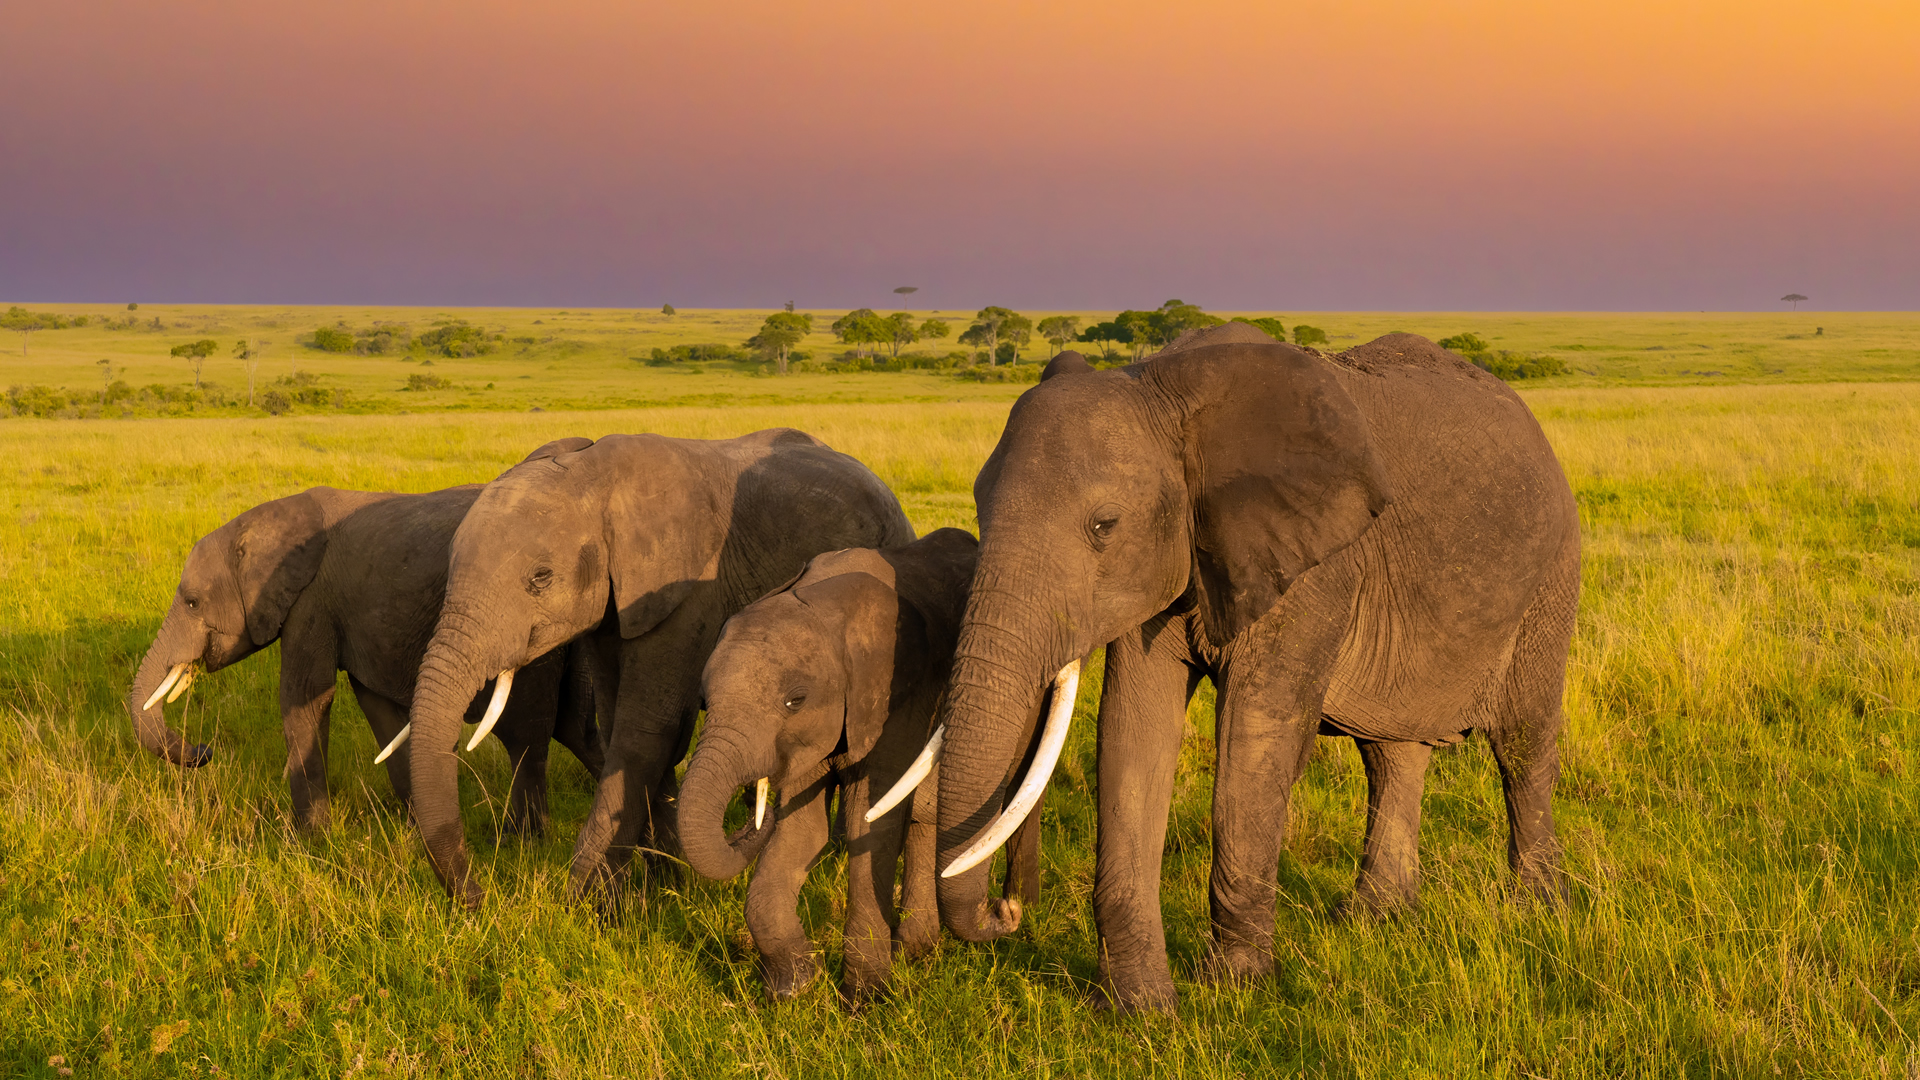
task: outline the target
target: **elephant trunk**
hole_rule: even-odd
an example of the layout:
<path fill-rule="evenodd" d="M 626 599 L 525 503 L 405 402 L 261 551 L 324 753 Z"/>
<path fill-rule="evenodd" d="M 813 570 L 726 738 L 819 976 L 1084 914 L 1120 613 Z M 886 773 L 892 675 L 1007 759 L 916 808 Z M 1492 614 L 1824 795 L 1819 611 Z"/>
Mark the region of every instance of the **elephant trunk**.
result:
<path fill-rule="evenodd" d="M 1025 753 L 1027 721 L 1036 714 L 1049 678 L 1072 657 L 1073 645 L 1059 632 L 1060 621 L 1045 618 L 1050 605 L 1036 599 L 1044 589 L 986 589 L 977 584 L 964 622 L 941 720 L 946 727 L 939 771 L 937 867 L 943 874 L 984 836 L 1003 808 L 1011 771 Z M 1018 927 L 1022 911 L 1017 898 L 993 899 L 989 892 L 990 858 L 938 881 L 937 894 L 942 923 L 965 941 L 990 941 Z"/>
<path fill-rule="evenodd" d="M 413 814 L 433 868 L 448 893 L 470 910 L 479 906 L 483 891 L 472 881 L 458 795 L 457 742 L 465 712 L 490 675 L 523 658 L 507 647 L 489 647 L 488 643 L 505 637 L 497 627 L 458 612 L 444 612 L 421 664 L 411 710 L 409 755 Z"/>
<path fill-rule="evenodd" d="M 677 824 L 683 855 L 690 866 L 705 877 L 717 880 L 732 878 L 744 870 L 766 836 L 771 836 L 770 822 L 751 824 L 739 843 L 728 840 L 723 819 L 736 791 L 769 775 L 774 769 L 770 748 L 764 753 L 745 748 L 724 729 L 716 729 L 710 713 L 699 747 L 690 762 L 677 801 Z"/>
<path fill-rule="evenodd" d="M 189 744 L 183 734 L 167 725 L 164 713 L 164 700 L 170 692 L 176 697 L 181 681 L 191 677 L 188 665 L 202 660 L 207 641 L 207 628 L 188 612 L 177 593 L 158 633 L 139 666 L 126 703 L 139 742 L 146 750 L 179 766 L 194 768 L 206 764 L 212 756 L 210 748 L 203 744 Z"/>

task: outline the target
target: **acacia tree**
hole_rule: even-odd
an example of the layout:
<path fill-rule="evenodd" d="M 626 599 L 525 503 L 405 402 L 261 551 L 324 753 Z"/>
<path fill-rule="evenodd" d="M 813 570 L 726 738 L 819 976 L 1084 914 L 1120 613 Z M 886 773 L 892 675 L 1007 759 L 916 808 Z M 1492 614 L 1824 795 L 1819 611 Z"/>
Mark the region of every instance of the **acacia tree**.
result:
<path fill-rule="evenodd" d="M 811 315 L 782 310 L 767 316 L 759 332 L 746 345 L 775 360 L 777 373 L 783 375 L 788 373 L 790 348 L 801 342 L 812 330 Z"/>
<path fill-rule="evenodd" d="M 1807 301 L 1809 297 L 1796 293 L 1789 293 L 1781 298 L 1781 302 L 1788 302 L 1792 305 L 1794 310 L 1797 310 L 1797 303 Z"/>
<path fill-rule="evenodd" d="M 242 360 L 248 379 L 248 406 L 252 407 L 254 403 L 255 377 L 260 363 L 261 348 L 266 342 L 243 338 L 236 343 L 232 351 L 234 356 Z"/>
<path fill-rule="evenodd" d="M 910 286 L 902 286 L 891 290 L 897 295 L 901 297 L 901 302 L 904 306 L 906 302 L 906 298 L 913 293 L 918 291 L 918 287 Z"/>
<path fill-rule="evenodd" d="M 200 388 L 202 371 L 205 360 L 217 350 L 217 343 L 210 338 L 175 346 L 170 351 L 172 356 L 186 359 L 193 367 L 196 391 Z"/>
<path fill-rule="evenodd" d="M 1122 325 L 1116 320 L 1110 320 L 1092 325 L 1078 335 L 1076 340 L 1087 343 L 1095 343 L 1099 345 L 1104 359 L 1111 360 L 1115 353 L 1115 344 L 1131 344 L 1133 340 L 1132 331 L 1126 326 Z"/>
<path fill-rule="evenodd" d="M 1078 316 L 1058 315 L 1042 319 L 1038 324 L 1037 329 L 1040 335 L 1052 344 L 1054 355 L 1058 355 L 1078 334 L 1080 320 Z"/>
<path fill-rule="evenodd" d="M 951 332 L 951 327 L 946 321 L 936 318 L 930 318 L 920 324 L 918 331 L 918 336 L 923 339 L 934 340 L 943 340 L 948 337 Z"/>
<path fill-rule="evenodd" d="M 872 309 L 862 308 L 850 312 L 833 322 L 829 329 L 842 343 L 853 346 L 855 353 L 862 356 L 869 355 L 867 347 L 892 341 L 893 332 L 888 320 L 877 315 Z"/>
<path fill-rule="evenodd" d="M 989 305 L 978 312 L 973 323 L 958 339 L 960 343 L 984 346 L 990 365 L 998 363 L 999 346 L 1003 339 L 1014 342 L 1016 353 L 1020 343 L 1024 343 L 1032 329 L 1032 321 L 1007 308 Z"/>
<path fill-rule="evenodd" d="M 897 359 L 902 348 L 917 341 L 921 335 L 908 312 L 903 311 L 880 321 L 887 332 L 886 342 L 890 351 L 890 358 Z"/>
<path fill-rule="evenodd" d="M 57 315 L 38 312 L 30 312 L 16 305 L 9 308 L 5 314 L 0 316 L 0 326 L 20 333 L 22 337 L 22 354 L 27 356 L 29 340 L 32 333 L 45 329 L 58 329 L 66 326 L 65 321 Z"/>

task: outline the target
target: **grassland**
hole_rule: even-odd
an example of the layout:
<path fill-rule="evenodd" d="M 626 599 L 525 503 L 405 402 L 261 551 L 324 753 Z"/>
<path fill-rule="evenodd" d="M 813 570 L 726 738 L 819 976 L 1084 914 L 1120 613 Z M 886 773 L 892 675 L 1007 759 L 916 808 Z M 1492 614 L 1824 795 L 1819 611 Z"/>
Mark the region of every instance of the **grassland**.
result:
<path fill-rule="evenodd" d="M 584 771 L 558 753 L 552 838 L 490 847 L 506 787 L 505 756 L 489 743 L 462 779 L 490 904 L 471 917 L 449 909 L 387 793 L 366 725 L 344 695 L 333 725 L 334 826 L 319 837 L 290 832 L 270 655 L 199 680 L 175 715 L 220 752 L 208 769 L 179 773 L 137 750 L 119 702 L 193 539 L 243 507 L 313 483 L 419 490 L 490 477 L 545 438 L 626 430 L 715 437 L 780 423 L 803 427 L 866 461 L 898 490 L 919 528 L 971 524 L 970 483 L 1018 389 L 905 374 L 748 378 L 607 369 L 795 396 L 617 411 L 199 419 L 0 422 L 0 1005 L 0 1075 L 74 1075 L 799 1076 L 1910 1076 L 1920 1069 L 1920 834 L 1914 783 L 1920 744 L 1920 384 L 1862 381 L 1912 377 L 1913 318 L 1821 315 L 1822 340 L 1778 338 L 1744 380 L 1799 385 L 1549 385 L 1525 389 L 1579 495 L 1587 548 L 1557 808 L 1574 888 L 1564 909 L 1521 902 L 1506 891 L 1504 814 L 1493 760 L 1479 739 L 1437 755 L 1426 796 L 1424 908 L 1395 921 L 1338 923 L 1324 913 L 1351 886 L 1364 820 L 1364 778 L 1349 743 L 1323 739 L 1297 792 L 1280 882 L 1278 977 L 1249 987 L 1195 982 L 1204 945 L 1211 720 L 1205 693 L 1190 714 L 1163 895 L 1183 1009 L 1176 1019 L 1116 1020 L 1091 1009 L 1092 678 L 1045 814 L 1044 895 L 1017 936 L 985 948 L 949 943 L 933 961 L 899 968 L 891 997 L 851 1016 L 825 986 L 783 1007 L 764 1004 L 740 918 L 743 884 L 675 884 L 611 927 L 566 901 L 565 858 L 591 794 Z M 1391 326 L 1508 335 L 1499 348 L 1607 341 L 1639 368 L 1565 380 L 1677 381 L 1669 348 L 1723 322 L 1726 351 L 1786 322 L 1745 316 L 1652 320 L 1478 316 L 1308 318 L 1356 338 Z M 832 959 L 841 865 L 831 858 L 805 894 L 808 921 Z M 1817 354 L 1852 332 L 1902 360 Z M 58 331 L 35 336 L 51 365 Z"/>
<path fill-rule="evenodd" d="M 362 413 L 638 408 L 661 405 L 1006 400 L 1006 388 L 957 380 L 947 373 L 845 371 L 832 361 L 845 351 L 825 328 L 840 312 L 815 312 L 815 333 L 799 346 L 823 370 L 763 379 L 757 362 L 646 364 L 654 348 L 713 343 L 739 347 L 755 332 L 765 311 L 687 309 L 671 317 L 649 310 L 261 307 L 148 304 L 131 313 L 119 305 L 24 305 L 33 310 L 89 319 L 86 327 L 0 335 L 0 386 L 64 387 L 77 415 L 266 415 L 257 402 L 280 380 L 303 376 L 340 397 L 322 406 L 294 405 L 289 412 Z M 1555 387 L 1775 382 L 1879 381 L 1920 379 L 1920 316 L 1912 313 L 1674 314 L 1647 315 L 1280 312 L 1288 325 L 1304 322 L 1326 329 L 1336 350 L 1399 329 L 1438 338 L 1470 330 L 1496 349 L 1554 355 L 1567 363 L 1571 373 L 1539 382 Z M 474 357 L 332 354 L 311 346 L 319 326 L 364 330 L 380 323 L 402 324 L 416 335 L 458 320 L 500 337 L 493 352 Z M 234 341 L 245 337 L 261 348 L 253 408 L 189 402 L 158 406 L 126 402 L 93 409 L 103 389 L 101 360 L 132 390 L 155 386 L 182 393 L 195 383 L 188 362 L 168 355 L 172 347 L 204 338 L 220 343 L 199 376 L 228 401 L 247 401 L 246 363 L 230 354 Z M 951 338 L 909 346 L 910 352 L 934 355 L 959 349 Z M 971 313 L 921 311 L 916 317 L 949 319 L 956 335 Z M 414 376 L 446 380 L 444 389 L 405 390 Z M 1044 359 L 1049 346 L 1036 338 L 1021 354 L 1027 363 Z M 1087 325 L 1114 312 L 1034 312 L 1028 315 L 1079 314 Z"/>

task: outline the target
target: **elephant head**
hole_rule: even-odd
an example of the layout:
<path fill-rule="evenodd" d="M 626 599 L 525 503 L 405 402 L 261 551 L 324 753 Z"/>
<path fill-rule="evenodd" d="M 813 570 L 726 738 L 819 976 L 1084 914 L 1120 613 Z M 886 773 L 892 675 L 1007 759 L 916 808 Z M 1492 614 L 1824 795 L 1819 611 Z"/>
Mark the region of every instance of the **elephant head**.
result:
<path fill-rule="evenodd" d="M 1275 342 L 1245 324 L 1230 324 L 1182 341 L 1146 363 L 1095 372 L 1076 354 L 1063 353 L 1019 400 L 974 487 L 981 531 L 980 553 L 938 733 L 944 737 L 938 797 L 941 918 L 958 936 L 980 939 L 1008 929 L 988 901 L 985 858 L 1018 823 L 1018 797 L 1000 814 L 1011 773 L 1023 749 L 1022 726 L 1056 673 L 1077 672 L 1076 659 L 1177 604 L 1196 613 L 1213 643 L 1223 644 L 1261 617 L 1302 573 L 1359 538 L 1391 498 L 1365 419 L 1326 359 Z M 1072 686 L 1063 686 L 1069 705 L 1053 712 L 1022 790 L 1045 785 L 1071 712 Z"/>
<path fill-rule="evenodd" d="M 683 852 L 692 868 L 710 878 L 727 879 L 744 869 L 749 855 L 727 841 L 722 821 L 736 791 L 749 784 L 757 788 L 754 829 L 761 828 L 768 787 L 785 795 L 803 790 L 837 765 L 863 763 L 862 778 L 877 769 L 890 784 L 924 740 L 933 696 L 944 682 L 977 543 L 961 529 L 941 529 L 905 549 L 837 551 L 815 557 L 793 582 L 740 611 L 728 622 L 703 674 L 706 719 L 680 793 L 678 821 Z M 865 831 L 865 799 L 844 797 L 849 846 Z M 869 759 L 884 734 L 901 750 L 885 763 Z M 917 732 L 887 729 L 893 716 L 920 721 Z"/>
<path fill-rule="evenodd" d="M 703 480 L 710 463 L 692 458 L 676 439 L 616 434 L 599 440 L 569 439 L 545 446 L 485 487 L 453 536 L 444 605 L 418 675 L 407 735 L 415 741 L 411 761 L 415 818 L 435 870 L 450 892 L 469 906 L 479 903 L 480 891 L 470 880 L 457 796 L 456 738 L 467 706 L 490 678 L 496 680 L 491 706 L 469 746 L 478 744 L 504 705 L 516 669 L 614 618 L 622 639 L 640 636 L 669 616 L 703 579 L 710 578 L 726 536 L 729 507 L 715 505 L 727 488 Z"/>
<path fill-rule="evenodd" d="M 251 508 L 199 540 L 188 555 L 175 595 L 156 638 L 140 664 L 126 704 L 142 747 L 180 766 L 197 767 L 211 759 L 210 747 L 187 743 L 182 734 L 166 725 L 161 699 L 172 701 L 190 684 L 196 663 L 211 672 L 243 659 L 278 639 L 291 607 L 316 574 L 326 547 L 326 515 L 316 489 Z"/>

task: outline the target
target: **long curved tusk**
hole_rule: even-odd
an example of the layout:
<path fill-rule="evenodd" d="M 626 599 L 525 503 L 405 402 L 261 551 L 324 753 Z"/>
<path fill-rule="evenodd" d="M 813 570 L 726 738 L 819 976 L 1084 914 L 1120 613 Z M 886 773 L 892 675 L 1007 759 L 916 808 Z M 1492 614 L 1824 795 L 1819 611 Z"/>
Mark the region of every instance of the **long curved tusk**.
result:
<path fill-rule="evenodd" d="M 179 680 L 165 699 L 167 703 L 172 703 L 185 693 L 195 679 L 195 669 L 188 665 Z"/>
<path fill-rule="evenodd" d="M 473 751 L 478 747 L 497 722 L 507 703 L 516 669 L 508 667 L 499 673 L 490 703 L 477 728 L 467 745 L 467 751 Z"/>
<path fill-rule="evenodd" d="M 897 782 L 865 815 L 866 822 L 873 823 L 907 797 L 927 777 L 938 760 L 944 740 L 944 724 L 940 724 L 935 730 L 920 754 Z"/>
<path fill-rule="evenodd" d="M 942 872 L 942 878 L 951 878 L 967 871 L 989 858 L 1023 822 L 1042 796 L 1064 745 L 1076 699 L 1080 672 L 1080 661 L 1076 659 L 1064 667 L 1054 678 L 1054 697 L 1034 760 L 1015 796 L 979 839 Z"/>
<path fill-rule="evenodd" d="M 381 751 L 374 760 L 375 764 L 383 763 L 402 745 L 407 741 L 410 735 L 411 727 L 410 721 L 401 730 Z"/>
<path fill-rule="evenodd" d="M 757 781 L 756 788 L 756 797 L 754 827 L 757 831 L 762 825 L 768 800 L 770 785 L 770 778 L 764 777 Z"/>
<path fill-rule="evenodd" d="M 150 710 L 174 685 L 189 668 L 189 663 L 181 663 L 173 666 L 163 680 L 141 707 L 142 712 Z"/>

